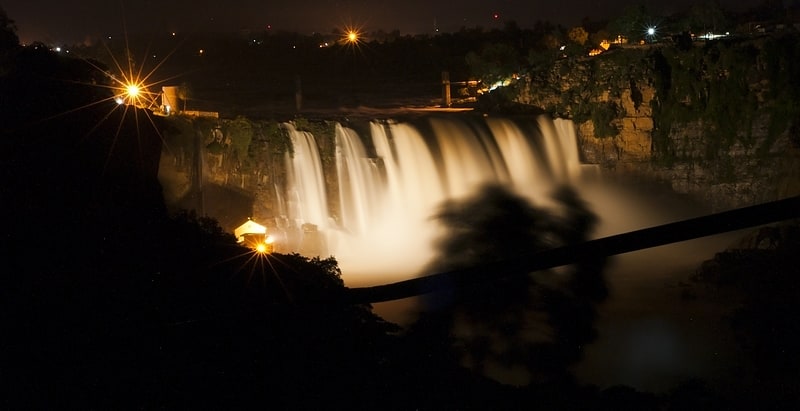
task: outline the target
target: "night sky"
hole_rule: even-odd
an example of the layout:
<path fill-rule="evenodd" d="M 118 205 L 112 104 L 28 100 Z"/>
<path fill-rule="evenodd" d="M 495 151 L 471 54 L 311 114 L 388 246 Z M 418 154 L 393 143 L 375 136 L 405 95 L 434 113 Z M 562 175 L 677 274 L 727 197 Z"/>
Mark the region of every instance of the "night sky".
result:
<path fill-rule="evenodd" d="M 463 0 L 459 1 L 415 0 L 180 0 L 161 1 L 151 0 L 129 1 L 88 0 L 74 1 L 52 0 L 4 0 L 1 5 L 16 24 L 21 42 L 28 43 L 34 41 L 56 44 L 72 44 L 103 36 L 123 33 L 126 26 L 128 33 L 170 31 L 191 32 L 204 31 L 261 30 L 270 26 L 274 30 L 329 33 L 344 26 L 357 26 L 366 31 L 382 30 L 387 31 L 400 30 L 401 34 L 433 33 L 435 26 L 441 31 L 455 31 L 462 27 L 502 27 L 504 21 L 514 20 L 522 27 L 528 27 L 538 20 L 545 20 L 568 26 L 578 24 L 582 18 L 589 16 L 600 19 L 616 15 L 628 4 L 636 3 L 638 0 Z M 694 0 L 671 0 L 663 3 L 652 0 L 641 0 L 665 16 L 688 8 Z M 737 11 L 745 10 L 758 4 L 761 0 L 719 0 L 725 9 Z"/>

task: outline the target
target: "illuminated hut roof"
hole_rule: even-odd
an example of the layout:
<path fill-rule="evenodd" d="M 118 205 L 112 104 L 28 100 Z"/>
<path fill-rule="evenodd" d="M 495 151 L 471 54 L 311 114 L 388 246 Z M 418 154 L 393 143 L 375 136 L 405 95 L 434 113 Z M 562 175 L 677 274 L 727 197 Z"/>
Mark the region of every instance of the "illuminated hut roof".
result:
<path fill-rule="evenodd" d="M 266 234 L 267 230 L 265 226 L 259 224 L 249 219 L 246 222 L 234 230 L 234 233 L 238 241 L 242 241 L 244 235 L 249 234 Z"/>

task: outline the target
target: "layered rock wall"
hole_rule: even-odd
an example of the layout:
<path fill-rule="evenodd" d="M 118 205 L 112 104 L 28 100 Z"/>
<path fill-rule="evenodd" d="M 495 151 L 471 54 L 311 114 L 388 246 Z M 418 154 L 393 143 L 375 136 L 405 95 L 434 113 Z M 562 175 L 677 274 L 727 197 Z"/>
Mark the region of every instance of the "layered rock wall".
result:
<path fill-rule="evenodd" d="M 791 33 L 775 37 L 731 39 L 724 42 L 696 43 L 690 48 L 681 50 L 670 44 L 619 49 L 598 57 L 558 60 L 548 70 L 530 74 L 517 84 L 515 96 L 518 103 L 537 106 L 557 116 L 574 119 L 584 162 L 600 165 L 606 174 L 648 179 L 670 185 L 675 191 L 692 195 L 717 210 L 759 203 L 800 193 L 800 105 L 795 103 L 800 95 L 798 34 Z"/>

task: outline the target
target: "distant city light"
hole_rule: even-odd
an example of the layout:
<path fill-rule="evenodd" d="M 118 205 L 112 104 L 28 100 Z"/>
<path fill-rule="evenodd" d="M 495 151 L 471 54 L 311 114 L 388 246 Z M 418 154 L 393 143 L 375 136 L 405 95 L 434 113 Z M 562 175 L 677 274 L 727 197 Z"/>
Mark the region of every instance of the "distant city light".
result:
<path fill-rule="evenodd" d="M 729 31 L 724 34 L 717 34 L 710 32 L 707 33 L 699 36 L 696 36 L 701 39 L 710 40 L 712 40 L 728 36 L 730 35 Z"/>

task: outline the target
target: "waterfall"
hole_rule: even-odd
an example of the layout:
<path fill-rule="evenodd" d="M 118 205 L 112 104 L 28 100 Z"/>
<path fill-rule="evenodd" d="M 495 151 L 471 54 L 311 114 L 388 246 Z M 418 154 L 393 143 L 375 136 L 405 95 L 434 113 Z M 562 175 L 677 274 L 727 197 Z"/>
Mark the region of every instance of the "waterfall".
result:
<path fill-rule="evenodd" d="M 568 184 L 580 178 L 580 163 L 572 122 L 541 116 L 534 121 L 517 122 L 509 118 L 449 117 L 430 117 L 419 123 L 374 120 L 370 124 L 368 135 L 359 135 L 356 131 L 341 124 L 335 126 L 335 156 L 338 190 L 338 215 L 332 215 L 329 206 L 325 176 L 314 136 L 310 133 L 297 130 L 290 122 L 285 125 L 294 146 L 294 156 L 287 156 L 287 193 L 278 196 L 286 199 L 282 213 L 297 226 L 314 225 L 324 242 L 320 249 L 322 258 L 332 254 L 336 258 L 349 284 L 380 283 L 407 278 L 418 273 L 432 257 L 431 244 L 438 231 L 431 218 L 445 200 L 465 197 L 485 183 L 497 183 L 508 187 L 538 205 L 547 205 L 547 196 L 555 184 Z M 364 141 L 374 146 L 374 156 L 368 156 Z"/>
<path fill-rule="evenodd" d="M 365 149 L 356 131 L 335 124 L 336 162 L 340 204 L 340 224 L 355 235 L 364 235 L 374 222 L 373 215 L 375 210 L 379 210 L 384 205 L 381 201 L 385 188 L 380 179 L 380 171 L 375 160 L 367 157 Z"/>
<path fill-rule="evenodd" d="M 285 124 L 294 149 L 293 157 L 287 154 L 287 173 L 289 182 L 286 195 L 285 208 L 281 213 L 287 216 L 293 221 L 300 224 L 307 223 L 314 224 L 322 228 L 327 228 L 328 220 L 328 208 L 325 183 L 320 155 L 313 135 L 305 131 L 299 131 L 290 123 Z"/>
<path fill-rule="evenodd" d="M 638 183 L 599 177 L 593 167 L 580 164 L 575 127 L 571 121 L 542 117 L 524 120 L 469 116 L 434 116 L 406 121 L 371 121 L 367 132 L 360 133 L 339 123 L 335 129 L 335 175 L 327 178 L 338 187 L 327 187 L 313 136 L 287 125 L 295 145 L 295 154 L 289 161 L 289 191 L 283 195 L 286 211 L 299 224 L 315 224 L 327 247 L 322 256 L 334 255 L 347 285 L 353 287 L 390 283 L 429 273 L 421 271 L 434 258 L 432 244 L 440 232 L 431 218 L 443 202 L 471 194 L 476 187 L 489 182 L 501 184 L 528 199 L 537 207 L 557 207 L 549 196 L 557 185 L 571 184 L 601 221 L 592 236 L 602 237 L 702 215 L 706 211 L 649 181 Z M 721 362 L 706 353 L 725 349 L 727 343 L 716 330 L 717 316 L 700 314 L 695 306 L 678 304 L 677 284 L 685 280 L 698 265 L 735 239 L 734 233 L 622 254 L 610 260 L 605 274 L 615 295 L 601 309 L 598 322 L 599 339 L 586 354 L 586 362 L 575 370 L 578 376 L 598 385 L 616 381 L 635 386 L 656 373 L 671 378 L 693 367 L 702 367 L 712 373 Z M 418 302 L 414 298 L 375 304 L 376 314 L 399 324 L 412 324 Z M 620 364 L 617 375 L 596 372 L 608 369 L 609 358 Z M 339 201 L 338 207 L 329 207 L 327 201 Z M 706 346 L 697 345 L 696 341 L 712 341 Z M 649 344 L 654 337 L 660 344 Z"/>

